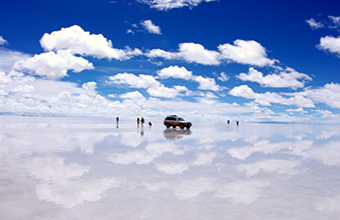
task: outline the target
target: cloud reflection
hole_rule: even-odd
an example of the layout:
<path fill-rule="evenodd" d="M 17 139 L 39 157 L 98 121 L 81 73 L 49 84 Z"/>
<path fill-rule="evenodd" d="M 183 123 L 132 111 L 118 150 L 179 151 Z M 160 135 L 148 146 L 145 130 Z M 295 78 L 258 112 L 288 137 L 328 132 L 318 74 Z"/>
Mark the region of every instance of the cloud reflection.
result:
<path fill-rule="evenodd" d="M 312 215 L 331 219 L 338 210 L 340 190 L 337 186 L 340 173 L 340 136 L 337 127 L 300 126 L 284 125 L 259 125 L 243 124 L 239 127 L 218 123 L 196 123 L 188 135 L 179 130 L 169 136 L 162 124 L 153 123 L 152 129 L 144 129 L 142 137 L 136 130 L 136 124 L 121 120 L 119 128 L 115 128 L 115 121 L 92 120 L 82 119 L 77 120 L 55 119 L 12 119 L 5 122 L 2 117 L 0 128 L 0 156 L 1 160 L 0 191 L 12 194 L 0 199 L 0 211 L 6 204 L 13 209 L 20 206 L 24 211 L 32 210 L 29 202 L 33 201 L 43 207 L 49 205 L 45 215 L 49 220 L 54 218 L 47 213 L 63 213 L 65 218 L 72 219 L 71 212 L 79 212 L 94 219 L 104 219 L 109 216 L 119 217 L 128 216 L 132 219 L 146 216 L 150 219 L 159 219 L 158 209 L 166 216 L 176 219 L 192 214 L 193 219 L 209 219 L 210 215 L 203 211 L 209 209 L 215 219 L 224 219 L 231 210 L 235 214 L 232 219 L 245 219 L 249 218 L 270 219 L 281 210 L 286 210 L 285 217 L 301 218 Z M 31 192 L 22 195 L 18 193 L 11 199 L 18 180 L 25 184 L 20 185 L 23 191 Z M 181 214 L 173 211 L 183 207 Z M 6 213 L 5 219 L 11 219 L 12 215 Z M 243 218 L 233 218 L 241 212 Z M 225 212 L 221 212 L 221 207 L 228 207 Z M 197 211 L 192 213 L 191 206 Z M 196 204 L 204 204 L 200 208 Z M 66 209 L 71 211 L 62 212 Z"/>

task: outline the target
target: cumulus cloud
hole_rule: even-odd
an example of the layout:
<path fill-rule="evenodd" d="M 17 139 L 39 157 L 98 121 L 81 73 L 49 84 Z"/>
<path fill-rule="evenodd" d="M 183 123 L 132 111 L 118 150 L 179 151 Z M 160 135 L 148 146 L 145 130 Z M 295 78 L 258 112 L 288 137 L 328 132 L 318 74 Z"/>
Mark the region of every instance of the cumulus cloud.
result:
<path fill-rule="evenodd" d="M 340 84 L 336 83 L 329 83 L 331 84 L 327 84 L 320 88 L 314 89 L 307 89 L 303 92 L 301 94 L 310 98 L 316 102 L 323 103 L 333 108 L 337 108 L 340 109 Z"/>
<path fill-rule="evenodd" d="M 167 98 L 174 98 L 178 96 L 180 92 L 187 91 L 188 89 L 184 86 L 175 86 L 172 88 L 165 87 L 165 86 L 161 84 L 161 85 L 153 87 L 148 88 L 147 91 L 151 96 Z"/>
<path fill-rule="evenodd" d="M 5 50 L 1 50 L 0 48 L 0 69 L 6 72 L 10 72 L 10 71 L 13 67 L 15 63 L 21 60 L 25 60 L 31 58 L 31 56 L 30 55 L 15 51 Z"/>
<path fill-rule="evenodd" d="M 205 90 L 219 91 L 224 89 L 225 88 L 218 85 L 217 86 L 215 79 L 201 76 L 196 76 L 192 75 L 192 71 L 188 71 L 185 67 L 171 66 L 170 67 L 164 68 L 161 70 L 157 71 L 158 76 L 161 78 L 178 78 L 186 80 L 191 80 L 199 83 L 199 85 L 198 89 Z"/>
<path fill-rule="evenodd" d="M 84 83 L 82 86 L 83 89 L 90 90 L 95 90 L 97 86 L 97 83 L 92 81 L 90 82 Z"/>
<path fill-rule="evenodd" d="M 154 8 L 158 10 L 165 10 L 163 11 L 174 9 L 174 8 L 191 7 L 189 8 L 196 6 L 201 3 L 203 2 L 207 2 L 216 1 L 214 0 L 170 0 L 172 1 L 166 0 L 139 0 L 139 2 L 144 3 L 150 5 L 150 7 Z"/>
<path fill-rule="evenodd" d="M 200 76 L 195 76 L 194 79 L 196 81 L 200 84 L 198 88 L 202 90 L 206 90 L 219 91 L 224 89 L 224 88 L 216 84 L 215 79 L 211 78 L 204 77 Z"/>
<path fill-rule="evenodd" d="M 167 52 L 160 49 L 155 49 L 151 50 L 144 55 L 149 56 L 147 57 L 152 58 L 161 57 L 165 59 L 182 59 L 190 63 L 197 63 L 205 65 L 218 65 L 221 63 L 218 59 L 219 55 L 220 55 L 217 51 L 213 51 L 205 49 L 202 45 L 194 43 L 182 43 L 180 44 L 179 45 L 179 52 Z"/>
<path fill-rule="evenodd" d="M 122 84 L 126 84 L 133 88 L 142 88 L 147 89 L 147 91 L 151 96 L 169 98 L 173 98 L 181 94 L 179 93 L 181 92 L 189 92 L 189 90 L 184 86 L 175 86 L 171 88 L 166 87 L 158 81 L 157 82 L 153 76 L 141 74 L 138 76 L 128 73 L 120 73 L 114 76 L 110 76 L 109 79 L 108 83 Z"/>
<path fill-rule="evenodd" d="M 62 28 L 61 30 L 52 32 L 51 34 L 45 33 L 40 41 L 41 46 L 47 51 L 60 50 L 68 49 L 72 54 L 78 54 L 87 56 L 91 56 L 99 58 L 104 58 L 122 60 L 130 59 L 131 57 L 140 55 L 143 53 L 138 49 L 134 49 L 126 48 L 125 50 L 113 48 L 111 41 L 106 39 L 102 34 L 90 34 L 89 32 L 85 31 L 78 25 L 76 25 L 66 28 Z"/>
<path fill-rule="evenodd" d="M 241 40 L 237 39 L 239 40 L 234 41 L 234 45 L 229 44 L 225 44 L 218 46 L 218 48 L 221 53 L 221 58 L 224 59 L 230 60 L 235 62 L 243 64 L 247 64 L 259 66 L 270 66 L 274 64 L 275 60 L 270 60 L 272 59 L 267 58 L 266 50 L 262 45 L 255 41 L 249 41 Z"/>
<path fill-rule="evenodd" d="M 327 37 L 322 37 L 320 40 L 320 44 L 318 46 L 320 49 L 334 53 L 338 54 L 338 58 L 340 55 L 340 37 L 334 38 L 336 37 L 329 36 L 325 36 Z"/>
<path fill-rule="evenodd" d="M 315 107 L 313 102 L 311 99 L 307 98 L 300 94 L 296 94 L 290 98 L 286 98 L 276 93 L 268 92 L 260 94 L 261 93 L 255 93 L 249 86 L 245 85 L 240 85 L 242 86 L 234 87 L 229 93 L 229 94 L 234 96 L 241 97 L 249 99 L 254 99 L 254 101 L 264 106 L 271 106 L 271 103 L 275 103 L 283 105 L 294 105 L 300 107 L 304 107 L 311 108 Z"/>
<path fill-rule="evenodd" d="M 263 74 L 252 67 L 250 68 L 249 69 L 248 74 L 244 73 L 239 74 L 237 77 L 243 81 L 247 81 L 256 82 L 260 84 L 260 85 L 264 87 L 285 88 L 290 88 L 295 89 L 304 87 L 304 81 L 300 81 L 297 79 L 307 80 L 311 80 L 311 79 L 308 75 L 301 73 L 298 72 L 291 68 L 286 68 L 286 71 L 283 71 L 278 74 L 269 74 L 265 76 L 263 76 Z"/>
<path fill-rule="evenodd" d="M 121 98 L 125 99 L 140 100 L 145 100 L 144 96 L 139 92 L 137 91 L 133 91 L 135 92 L 131 92 L 125 93 L 120 95 Z"/>
<path fill-rule="evenodd" d="M 0 37 L 0 45 L 8 44 L 7 43 L 7 42 L 1 35 Z"/>
<path fill-rule="evenodd" d="M 122 84 L 127 84 L 131 86 L 129 87 L 136 88 L 147 88 L 155 86 L 159 86 L 160 84 L 159 82 L 155 80 L 153 76 L 141 74 L 138 76 L 135 75 L 130 73 L 119 73 L 117 74 L 109 77 L 109 83 Z"/>
<path fill-rule="evenodd" d="M 192 71 L 188 71 L 185 67 L 172 66 L 168 66 L 170 67 L 164 68 L 161 70 L 157 71 L 158 76 L 161 78 L 170 78 L 170 77 L 174 78 L 178 78 L 188 80 L 192 79 L 193 75 L 192 76 Z"/>
<path fill-rule="evenodd" d="M 287 112 L 293 112 L 304 113 L 308 113 L 308 112 L 304 110 L 304 109 L 300 107 L 301 108 L 293 109 L 286 109 Z"/>
<path fill-rule="evenodd" d="M 162 34 L 161 31 L 160 27 L 153 24 L 151 20 L 144 20 L 146 21 L 142 21 L 141 24 L 149 33 L 157 34 L 161 35 Z"/>
<path fill-rule="evenodd" d="M 219 52 L 205 49 L 201 44 L 193 43 L 183 43 L 179 44 L 179 52 L 169 52 L 159 49 L 155 49 L 148 51 L 145 55 L 151 58 L 155 58 L 160 57 L 166 59 L 176 59 L 183 60 L 189 63 L 196 63 L 204 65 L 219 65 L 223 61 L 260 66 L 272 66 L 276 61 L 267 58 L 266 49 L 260 44 L 255 41 L 236 40 L 233 45 L 227 44 L 219 45 L 218 48 Z"/>
<path fill-rule="evenodd" d="M 44 76 L 50 79 L 59 79 L 69 75 L 67 75 L 67 70 L 71 70 L 74 72 L 80 72 L 86 69 L 94 69 L 93 65 L 85 59 L 81 57 L 74 56 L 67 50 L 62 50 L 55 52 L 52 51 L 40 54 L 27 59 L 28 60 L 22 60 L 15 63 L 14 68 L 18 70 L 27 70 L 35 74 L 40 76 Z"/>
<path fill-rule="evenodd" d="M 318 29 L 324 27 L 324 24 L 320 22 L 316 22 L 315 19 L 311 18 L 305 21 L 309 24 L 312 29 Z"/>

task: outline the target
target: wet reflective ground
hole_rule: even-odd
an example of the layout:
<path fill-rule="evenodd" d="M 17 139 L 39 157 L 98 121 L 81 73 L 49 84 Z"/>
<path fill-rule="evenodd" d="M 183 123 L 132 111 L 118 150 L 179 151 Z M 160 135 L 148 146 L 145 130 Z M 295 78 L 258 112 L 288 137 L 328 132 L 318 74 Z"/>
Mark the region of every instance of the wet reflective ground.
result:
<path fill-rule="evenodd" d="M 340 126 L 243 124 L 207 123 L 194 122 L 191 130 L 167 129 L 160 122 L 153 122 L 153 126 L 146 125 L 137 127 L 135 121 L 125 121 L 121 118 L 118 127 L 115 120 L 17 117 L 0 117 L 0 219 L 158 219 L 230 219 L 234 220 L 259 219 L 314 219 L 339 219 L 340 207 Z"/>

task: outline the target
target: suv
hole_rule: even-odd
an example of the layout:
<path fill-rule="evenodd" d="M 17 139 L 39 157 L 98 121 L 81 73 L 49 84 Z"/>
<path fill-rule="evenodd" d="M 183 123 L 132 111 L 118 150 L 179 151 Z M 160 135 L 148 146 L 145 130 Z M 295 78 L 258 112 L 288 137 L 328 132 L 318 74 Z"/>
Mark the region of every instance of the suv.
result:
<path fill-rule="evenodd" d="M 168 128 L 170 128 L 172 126 L 173 128 L 177 128 L 175 127 L 178 126 L 182 129 L 184 129 L 185 126 L 189 130 L 193 123 L 185 121 L 184 119 L 175 115 L 171 115 L 166 117 L 163 124 Z"/>

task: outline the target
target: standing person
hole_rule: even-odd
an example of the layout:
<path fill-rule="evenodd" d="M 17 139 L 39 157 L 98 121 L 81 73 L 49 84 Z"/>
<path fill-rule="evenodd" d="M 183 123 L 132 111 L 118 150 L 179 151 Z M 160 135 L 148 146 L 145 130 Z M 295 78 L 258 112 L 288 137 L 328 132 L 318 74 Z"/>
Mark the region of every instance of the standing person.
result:
<path fill-rule="evenodd" d="M 236 122 L 237 126 L 239 125 L 239 121 Z"/>
<path fill-rule="evenodd" d="M 141 121 L 142 127 L 145 121 L 143 117 L 142 116 Z"/>
<path fill-rule="evenodd" d="M 118 127 L 119 121 L 119 117 L 117 117 L 116 119 L 117 129 Z"/>
<path fill-rule="evenodd" d="M 141 119 L 137 118 L 137 124 L 139 127 L 140 120 Z"/>

